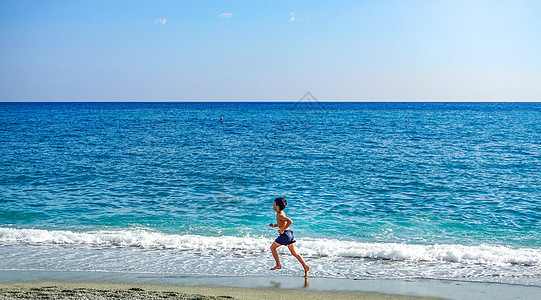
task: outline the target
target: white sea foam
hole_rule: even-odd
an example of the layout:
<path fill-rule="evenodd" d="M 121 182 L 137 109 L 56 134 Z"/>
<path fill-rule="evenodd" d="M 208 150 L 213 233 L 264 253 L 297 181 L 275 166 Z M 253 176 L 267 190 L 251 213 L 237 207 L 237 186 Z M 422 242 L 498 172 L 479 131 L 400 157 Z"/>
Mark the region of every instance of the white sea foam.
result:
<path fill-rule="evenodd" d="M 385 260 L 419 262 L 456 262 L 461 263 L 500 266 L 513 265 L 520 265 L 541 267 L 541 249 L 523 248 L 512 248 L 504 246 L 479 245 L 473 246 L 443 244 L 439 245 L 422 245 L 391 243 L 371 243 L 322 239 L 304 239 L 296 244 L 300 253 L 308 257 L 316 258 L 320 257 L 335 258 L 361 258 L 379 260 Z M 142 229 L 134 230 L 82 232 L 60 231 L 53 231 L 34 229 L 0 228 L 0 242 L 4 243 L 77 245 L 131 247 L 146 249 L 169 249 L 202 253 L 210 253 L 215 255 L 226 254 L 258 254 L 268 252 L 272 239 L 257 237 L 220 236 L 216 237 L 193 235 L 181 235 L 165 234 Z"/>

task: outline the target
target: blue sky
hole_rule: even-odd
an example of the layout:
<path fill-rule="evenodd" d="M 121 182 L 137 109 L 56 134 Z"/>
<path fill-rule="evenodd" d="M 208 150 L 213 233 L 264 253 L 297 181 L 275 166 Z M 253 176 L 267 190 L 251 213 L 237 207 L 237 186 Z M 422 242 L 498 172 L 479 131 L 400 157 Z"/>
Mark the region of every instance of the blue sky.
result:
<path fill-rule="evenodd" d="M 541 101 L 541 1 L 269 1 L 84 1 L 52 1 L 0 0 L 0 101 L 140 101 L 238 100 L 243 101 L 297 100 L 310 90 L 319 100 L 414 100 L 459 101 L 486 100 Z"/>

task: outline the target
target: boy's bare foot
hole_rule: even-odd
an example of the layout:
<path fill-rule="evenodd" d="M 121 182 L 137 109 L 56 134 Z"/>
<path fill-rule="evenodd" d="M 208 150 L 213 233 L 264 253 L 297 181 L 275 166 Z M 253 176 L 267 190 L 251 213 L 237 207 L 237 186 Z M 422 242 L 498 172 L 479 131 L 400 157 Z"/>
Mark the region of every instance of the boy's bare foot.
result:
<path fill-rule="evenodd" d="M 272 270 L 282 269 L 282 266 L 278 266 L 278 265 L 274 267 L 269 270 Z"/>
<path fill-rule="evenodd" d="M 311 268 L 311 266 L 310 268 L 307 264 L 304 268 L 305 272 L 305 277 L 308 277 L 308 274 Z"/>

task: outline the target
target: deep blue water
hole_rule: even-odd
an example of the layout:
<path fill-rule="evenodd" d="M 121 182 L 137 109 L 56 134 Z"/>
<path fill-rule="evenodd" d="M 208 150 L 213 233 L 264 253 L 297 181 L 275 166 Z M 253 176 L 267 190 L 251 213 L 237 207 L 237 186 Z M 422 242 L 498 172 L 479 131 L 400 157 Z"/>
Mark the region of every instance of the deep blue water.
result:
<path fill-rule="evenodd" d="M 300 103 L 0 103 L 0 230 L 0 243 L 54 245 L 64 240 L 25 240 L 39 229 L 48 234 L 60 231 L 72 234 L 122 232 L 120 240 L 129 232 L 142 232 L 178 238 L 193 235 L 203 238 L 246 237 L 273 239 L 277 234 L 267 226 L 275 217 L 272 207 L 274 197 L 285 197 L 290 201 L 285 213 L 295 222 L 292 226 L 298 240 L 322 241 L 326 239 L 373 245 L 399 244 L 429 247 L 440 245 L 526 249 L 531 256 L 524 265 L 541 267 L 541 141 L 541 103 L 345 103 L 308 102 Z M 360 253 L 345 257 L 371 258 L 371 254 Z M 413 256 L 402 253 L 396 257 L 406 261 Z M 73 238 L 67 244 L 82 244 Z M 11 268 L 20 267 L 13 261 Z M 129 238 L 125 244 L 133 246 Z"/>

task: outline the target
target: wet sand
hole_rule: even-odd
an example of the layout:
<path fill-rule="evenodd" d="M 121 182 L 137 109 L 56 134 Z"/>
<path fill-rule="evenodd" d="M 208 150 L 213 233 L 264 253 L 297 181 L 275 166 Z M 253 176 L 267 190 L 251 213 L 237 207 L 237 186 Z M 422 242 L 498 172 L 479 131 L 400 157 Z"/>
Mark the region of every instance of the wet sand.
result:
<path fill-rule="evenodd" d="M 362 280 L 312 277 L 308 278 L 285 276 L 224 276 L 106 272 L 24 270 L 0 270 L 0 299 L 147 299 L 484 299 L 537 299 L 541 292 L 541 287 L 527 285 L 430 279 L 373 279 Z"/>
<path fill-rule="evenodd" d="M 207 300 L 258 299 L 266 300 L 275 299 L 434 299 L 396 295 L 362 292 L 322 291 L 292 290 L 284 289 L 267 289 L 224 287 L 191 287 L 166 285 L 126 284 L 110 284 L 82 282 L 42 282 L 38 283 L 20 283 L 0 284 L 0 299 L 191 299 Z"/>

